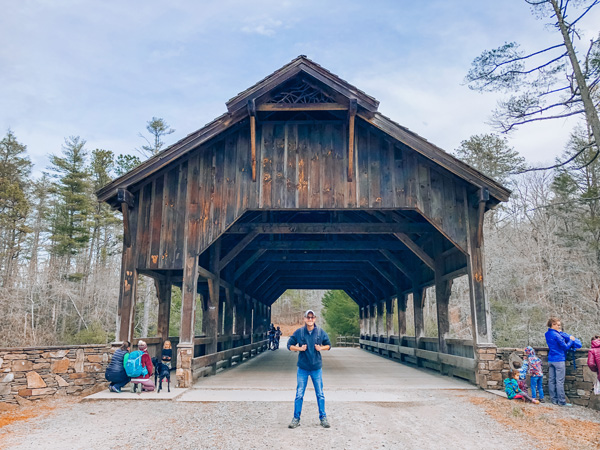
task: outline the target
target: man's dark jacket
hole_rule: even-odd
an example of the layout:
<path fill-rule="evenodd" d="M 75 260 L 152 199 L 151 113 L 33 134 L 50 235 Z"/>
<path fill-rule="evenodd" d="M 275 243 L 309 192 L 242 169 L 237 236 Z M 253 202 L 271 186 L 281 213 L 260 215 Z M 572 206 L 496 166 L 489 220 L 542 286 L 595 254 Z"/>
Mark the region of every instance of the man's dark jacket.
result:
<path fill-rule="evenodd" d="M 322 346 L 331 345 L 330 339 L 324 330 L 315 326 L 310 333 L 306 325 L 298 329 L 297 329 L 289 339 L 287 345 L 288 351 L 292 345 L 301 346 L 305 344 L 307 345 L 307 350 L 299 352 L 297 366 L 303 370 L 312 371 L 317 370 L 322 368 L 322 362 L 321 353 L 316 351 L 315 344 L 321 345 Z"/>

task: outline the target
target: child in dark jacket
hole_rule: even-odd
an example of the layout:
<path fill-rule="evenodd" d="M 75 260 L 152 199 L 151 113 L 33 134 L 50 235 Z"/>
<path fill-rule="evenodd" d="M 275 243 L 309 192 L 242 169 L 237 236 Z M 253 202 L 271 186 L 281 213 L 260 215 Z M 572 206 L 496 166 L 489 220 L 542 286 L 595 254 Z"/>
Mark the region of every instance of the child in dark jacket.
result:
<path fill-rule="evenodd" d="M 517 370 L 511 370 L 509 373 L 509 378 L 504 380 L 505 391 L 508 399 L 521 399 L 537 404 L 540 402 L 536 399 L 533 399 L 520 389 L 518 385 L 519 371 Z"/>
<path fill-rule="evenodd" d="M 169 340 L 165 340 L 161 354 L 161 358 L 163 363 L 170 369 L 173 367 L 171 367 L 172 353 L 172 345 L 170 341 Z"/>
<path fill-rule="evenodd" d="M 527 361 L 527 372 L 530 376 L 530 380 L 531 394 L 532 398 L 536 399 L 536 393 L 541 403 L 544 402 L 544 394 L 542 384 L 543 380 L 542 361 L 536 356 L 535 351 L 530 345 L 524 349 L 524 351 Z"/>

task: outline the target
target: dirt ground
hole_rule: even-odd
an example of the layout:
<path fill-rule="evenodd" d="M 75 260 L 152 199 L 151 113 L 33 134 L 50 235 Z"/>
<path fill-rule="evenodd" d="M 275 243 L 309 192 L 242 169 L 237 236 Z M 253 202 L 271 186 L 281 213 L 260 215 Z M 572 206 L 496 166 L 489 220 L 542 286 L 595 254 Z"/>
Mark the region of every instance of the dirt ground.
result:
<path fill-rule="evenodd" d="M 556 450 L 585 449 L 600 449 L 600 412 L 578 407 L 559 407 L 546 404 L 534 405 L 511 401 L 502 398 L 470 397 L 469 401 L 483 408 L 485 412 L 499 422 L 517 431 L 525 433 L 540 443 L 542 448 Z"/>
<path fill-rule="evenodd" d="M 232 449 L 297 448 L 304 443 L 312 449 L 384 449 L 388 448 L 441 449 L 493 449 L 522 448 L 587 450 L 600 448 L 600 412 L 580 407 L 564 408 L 517 403 L 476 390 L 472 391 L 441 391 L 432 396 L 423 395 L 423 401 L 405 402 L 329 402 L 327 411 L 333 428 L 326 430 L 318 425 L 316 404 L 306 402 L 300 428 L 293 430 L 287 428 L 293 407 L 291 402 L 265 402 L 187 403 L 172 401 L 99 401 L 88 402 L 69 398 L 55 399 L 0 413 L 0 449 L 89 449 L 93 448 L 118 449 L 154 448 L 159 449 Z"/>

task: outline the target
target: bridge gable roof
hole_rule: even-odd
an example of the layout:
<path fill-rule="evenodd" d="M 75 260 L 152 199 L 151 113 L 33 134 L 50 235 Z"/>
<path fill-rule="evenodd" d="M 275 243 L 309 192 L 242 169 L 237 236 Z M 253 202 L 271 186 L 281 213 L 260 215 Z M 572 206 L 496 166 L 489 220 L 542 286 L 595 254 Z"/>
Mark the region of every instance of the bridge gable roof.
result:
<path fill-rule="evenodd" d="M 252 108 L 260 107 L 275 102 L 276 94 L 296 80 L 304 80 L 317 90 L 321 90 L 330 102 L 341 108 L 349 108 L 351 102 L 356 102 L 357 116 L 398 141 L 477 188 L 488 189 L 494 203 L 508 200 L 510 190 L 436 146 L 420 136 L 376 111 L 379 104 L 377 100 L 306 57 L 301 55 L 271 74 L 226 102 L 228 111 L 203 127 L 187 136 L 97 191 L 98 200 L 115 204 L 118 189 L 127 189 L 138 184 L 181 157 L 224 132 L 250 116 Z"/>

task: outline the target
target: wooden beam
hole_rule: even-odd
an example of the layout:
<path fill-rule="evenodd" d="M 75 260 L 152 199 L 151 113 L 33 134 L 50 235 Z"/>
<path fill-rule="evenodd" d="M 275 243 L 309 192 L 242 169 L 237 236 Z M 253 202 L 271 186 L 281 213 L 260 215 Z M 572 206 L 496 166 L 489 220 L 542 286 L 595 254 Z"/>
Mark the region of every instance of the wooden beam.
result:
<path fill-rule="evenodd" d="M 394 236 L 407 246 L 417 257 L 427 265 L 430 269 L 435 270 L 435 263 L 433 259 L 407 235 L 401 232 L 397 232 L 399 233 L 394 233 Z"/>
<path fill-rule="evenodd" d="M 481 188 L 479 191 L 478 214 L 477 234 L 476 247 L 479 248 L 483 245 L 483 234 L 484 218 L 486 203 L 489 199 L 489 190 L 485 188 Z"/>
<path fill-rule="evenodd" d="M 388 250 L 384 249 L 379 249 L 380 253 L 384 255 L 392 264 L 410 280 L 413 281 L 415 277 L 414 273 L 410 270 L 395 256 Z"/>
<path fill-rule="evenodd" d="M 289 111 L 343 111 L 348 110 L 348 107 L 342 104 L 336 103 L 311 103 L 291 104 L 269 103 L 264 103 L 256 106 L 256 111 L 266 112 Z"/>
<path fill-rule="evenodd" d="M 369 260 L 369 264 L 395 288 L 397 287 L 397 283 L 395 279 L 378 263 L 375 261 Z"/>
<path fill-rule="evenodd" d="M 397 241 L 381 241 L 383 240 L 373 241 L 314 241 L 271 241 L 265 242 L 255 241 L 248 246 L 248 249 L 256 250 L 260 248 L 267 250 L 285 250 L 308 251 L 345 251 L 349 252 L 354 251 L 377 251 L 381 250 L 400 251 L 406 250 L 405 245 Z"/>
<path fill-rule="evenodd" d="M 350 99 L 349 112 L 349 125 L 348 129 L 349 135 L 348 158 L 348 166 L 347 181 L 351 183 L 353 179 L 354 167 L 354 145 L 355 123 L 355 118 L 357 111 L 357 99 Z"/>
<path fill-rule="evenodd" d="M 256 183 L 256 107 L 254 99 L 248 99 L 248 112 L 250 120 L 250 130 L 251 152 L 252 181 Z"/>
<path fill-rule="evenodd" d="M 234 281 L 240 278 L 242 274 L 256 262 L 267 250 L 265 249 L 259 249 L 249 258 L 242 265 L 242 266 L 235 271 L 234 276 Z"/>
<path fill-rule="evenodd" d="M 129 217 L 129 209 L 126 203 L 121 203 L 122 212 L 123 218 L 123 242 L 125 247 L 129 248 L 131 245 L 131 235 Z"/>
<path fill-rule="evenodd" d="M 122 215 L 123 215 L 123 243 L 128 249 L 131 245 L 131 233 L 130 226 L 129 209 L 132 209 L 134 206 L 134 198 L 133 194 L 126 189 L 117 189 L 117 202 L 120 203 Z"/>
<path fill-rule="evenodd" d="M 259 233 L 256 231 L 252 231 L 241 240 L 233 249 L 228 252 L 228 254 L 223 257 L 220 262 L 220 267 L 222 271 L 240 252 L 242 252 L 246 248 L 251 241 L 257 237 Z"/>
<path fill-rule="evenodd" d="M 227 232 L 229 234 L 237 233 L 246 234 L 254 231 L 263 234 L 382 234 L 405 233 L 425 233 L 435 229 L 427 223 L 409 223 L 405 222 L 403 223 L 283 223 L 279 224 L 251 223 L 242 223 L 233 225 Z"/>

